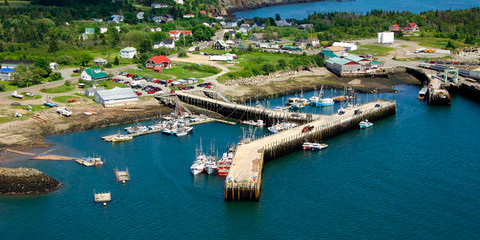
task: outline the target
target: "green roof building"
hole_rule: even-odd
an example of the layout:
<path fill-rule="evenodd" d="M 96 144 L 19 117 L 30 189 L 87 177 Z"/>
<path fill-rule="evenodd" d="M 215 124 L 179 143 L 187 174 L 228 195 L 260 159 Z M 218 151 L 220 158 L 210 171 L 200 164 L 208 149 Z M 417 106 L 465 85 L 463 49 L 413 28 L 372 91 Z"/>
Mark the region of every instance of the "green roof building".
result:
<path fill-rule="evenodd" d="M 101 69 L 97 67 L 93 68 L 88 68 L 84 70 L 81 74 L 80 79 L 87 81 L 93 81 L 102 80 L 107 78 L 107 73 L 101 71 Z"/>

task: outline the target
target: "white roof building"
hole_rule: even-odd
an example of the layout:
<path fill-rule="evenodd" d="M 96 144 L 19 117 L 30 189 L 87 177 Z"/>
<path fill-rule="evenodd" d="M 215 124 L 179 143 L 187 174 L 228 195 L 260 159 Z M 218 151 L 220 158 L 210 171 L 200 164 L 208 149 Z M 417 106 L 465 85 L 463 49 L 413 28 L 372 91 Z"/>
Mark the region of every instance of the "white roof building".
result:
<path fill-rule="evenodd" d="M 115 87 L 115 88 L 108 90 L 99 90 L 95 91 L 94 96 L 94 101 L 98 102 L 104 106 L 104 107 L 115 106 L 125 105 L 133 103 L 137 101 L 138 101 L 138 97 L 131 88 L 123 88 Z"/>
<path fill-rule="evenodd" d="M 132 47 L 127 47 L 125 48 L 120 50 L 120 57 L 122 58 L 131 59 L 135 57 L 136 54 L 137 56 L 137 52 L 136 48 Z"/>
<path fill-rule="evenodd" d="M 336 47 L 337 46 L 344 47 L 346 51 L 354 51 L 358 49 L 357 45 L 353 43 L 339 42 L 335 42 L 331 45 Z"/>

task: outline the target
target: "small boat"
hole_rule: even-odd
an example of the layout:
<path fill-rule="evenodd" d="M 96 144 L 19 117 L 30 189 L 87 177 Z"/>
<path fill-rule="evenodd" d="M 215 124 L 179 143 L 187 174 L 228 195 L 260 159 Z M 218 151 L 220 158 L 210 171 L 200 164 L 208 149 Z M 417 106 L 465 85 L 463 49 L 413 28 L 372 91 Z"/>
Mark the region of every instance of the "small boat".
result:
<path fill-rule="evenodd" d="M 179 137 L 188 135 L 189 133 L 193 131 L 193 127 L 188 126 L 184 126 L 173 130 L 175 135 L 175 136 Z"/>
<path fill-rule="evenodd" d="M 119 134 L 117 135 L 112 138 L 112 142 L 122 142 L 132 140 L 133 138 L 132 136 Z"/>
<path fill-rule="evenodd" d="M 263 120 L 260 119 L 256 121 L 251 120 L 247 121 L 242 121 L 241 123 L 254 126 L 260 127 L 264 127 L 265 126 L 265 122 L 264 124 Z"/>
<path fill-rule="evenodd" d="M 366 118 L 366 120 L 364 120 L 359 123 L 359 125 L 361 129 L 364 128 L 368 128 L 374 125 L 372 124 L 374 123 L 369 122 Z"/>
<path fill-rule="evenodd" d="M 212 174 L 216 174 L 218 171 L 218 169 L 217 158 L 213 156 L 208 156 L 206 161 L 205 164 L 205 172 L 210 175 Z"/>
<path fill-rule="evenodd" d="M 346 100 L 346 97 L 344 96 L 336 96 L 332 98 L 334 102 L 342 102 Z"/>
<path fill-rule="evenodd" d="M 304 142 L 302 146 L 303 150 L 311 150 L 312 148 L 313 143 L 308 142 Z"/>
<path fill-rule="evenodd" d="M 270 127 L 268 127 L 268 129 L 270 132 L 275 134 L 276 133 L 280 132 L 284 130 L 288 130 L 288 129 L 296 127 L 297 125 L 296 123 L 282 122 L 283 123 L 279 123 Z"/>
<path fill-rule="evenodd" d="M 423 86 L 421 90 L 419 91 L 418 98 L 420 100 L 424 100 L 426 95 L 426 93 L 428 89 L 428 87 L 427 86 Z"/>
<path fill-rule="evenodd" d="M 99 166 L 103 165 L 105 163 L 100 159 L 102 158 L 97 158 L 88 157 L 84 158 L 78 159 L 75 161 L 79 164 L 86 166 L 86 167 Z"/>
<path fill-rule="evenodd" d="M 138 133 L 145 132 L 149 130 L 148 127 L 141 125 L 138 124 L 138 125 L 127 127 L 123 130 L 127 131 L 127 133 L 132 134 Z"/>
<path fill-rule="evenodd" d="M 52 102 L 44 101 L 43 104 L 48 107 L 57 107 L 58 105 L 57 104 Z"/>
<path fill-rule="evenodd" d="M 65 107 L 58 107 L 57 109 L 57 113 L 67 117 L 70 117 L 72 113 L 73 112 Z"/>
<path fill-rule="evenodd" d="M 286 103 L 285 104 L 286 106 L 290 106 L 294 103 L 299 101 L 301 100 L 297 97 L 290 97 L 292 98 L 288 98 Z"/>
<path fill-rule="evenodd" d="M 20 99 L 23 99 L 25 97 L 21 94 L 18 94 L 17 91 L 13 91 L 11 95 L 12 95 L 12 97 Z"/>
<path fill-rule="evenodd" d="M 88 116 L 94 115 L 98 115 L 96 114 L 98 113 L 92 110 L 87 110 L 89 111 L 85 111 L 84 114 Z"/>
<path fill-rule="evenodd" d="M 345 109 L 343 107 L 339 109 L 338 109 L 337 113 L 339 114 L 337 115 L 343 115 L 345 113 Z"/>
<path fill-rule="evenodd" d="M 291 104 L 291 106 L 290 110 L 297 110 L 305 108 L 305 105 L 300 102 L 295 102 Z"/>
<path fill-rule="evenodd" d="M 197 156 L 197 157 L 193 164 L 192 164 L 190 168 L 191 172 L 193 175 L 197 175 L 203 172 L 205 168 L 205 165 L 207 160 L 207 156 L 205 154 L 201 153 Z"/>
<path fill-rule="evenodd" d="M 320 99 L 320 101 L 316 102 L 315 101 L 315 106 L 319 106 L 323 107 L 328 106 L 333 106 L 334 104 L 334 102 L 332 98 L 324 98 Z"/>
<path fill-rule="evenodd" d="M 324 149 L 328 147 L 328 145 L 323 143 L 312 143 L 311 149 L 312 151 L 316 151 Z"/>

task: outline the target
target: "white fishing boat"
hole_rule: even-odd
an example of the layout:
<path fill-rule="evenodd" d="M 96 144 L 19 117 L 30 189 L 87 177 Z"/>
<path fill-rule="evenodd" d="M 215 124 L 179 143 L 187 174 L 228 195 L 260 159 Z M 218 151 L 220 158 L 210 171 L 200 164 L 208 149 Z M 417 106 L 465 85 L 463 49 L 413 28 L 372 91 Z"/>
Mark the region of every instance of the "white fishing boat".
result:
<path fill-rule="evenodd" d="M 428 89 L 428 88 L 425 84 L 425 87 L 424 85 L 420 91 L 419 90 L 418 99 L 420 100 L 424 100 Z"/>
<path fill-rule="evenodd" d="M 187 126 L 182 126 L 180 127 L 179 127 L 173 130 L 175 135 L 175 136 L 179 137 L 188 135 L 189 133 L 193 131 L 193 127 Z"/>
<path fill-rule="evenodd" d="M 302 145 L 303 150 L 311 150 L 312 148 L 313 143 L 308 142 L 304 142 Z"/>
<path fill-rule="evenodd" d="M 276 133 L 280 132 L 284 130 L 288 130 L 288 129 L 296 127 L 298 125 L 295 123 L 283 122 L 274 125 L 270 127 L 268 127 L 268 129 L 270 132 L 275 134 Z"/>
<path fill-rule="evenodd" d="M 127 131 L 127 133 L 132 134 L 144 132 L 148 131 L 149 129 L 148 127 L 138 124 L 134 126 L 131 126 L 127 127 L 126 126 L 125 131 Z"/>
<path fill-rule="evenodd" d="M 112 138 L 112 142 L 121 142 L 128 141 L 133 139 L 133 137 L 129 135 L 125 135 L 119 134 L 117 135 Z"/>
<path fill-rule="evenodd" d="M 11 95 L 12 95 L 12 97 L 20 99 L 23 99 L 25 97 L 21 94 L 18 94 L 17 91 L 13 91 Z"/>
<path fill-rule="evenodd" d="M 361 129 L 364 128 L 368 128 L 374 125 L 372 124 L 374 123 L 369 122 L 368 119 L 366 119 L 362 121 L 359 123 L 359 125 Z"/>
<path fill-rule="evenodd" d="M 265 122 L 264 124 L 263 120 L 260 119 L 256 121 L 250 120 L 246 121 L 242 121 L 241 123 L 254 126 L 260 127 L 264 127 L 265 126 Z"/>
<path fill-rule="evenodd" d="M 193 175 L 197 175 L 203 172 L 205 168 L 205 165 L 207 160 L 207 156 L 203 153 L 202 148 L 202 141 L 200 138 L 200 147 L 195 149 L 196 157 L 194 163 L 191 165 L 190 170 Z"/>
<path fill-rule="evenodd" d="M 218 171 L 218 169 L 217 158 L 213 156 L 208 156 L 205 165 L 205 172 L 210 175 L 212 174 L 216 174 Z"/>
<path fill-rule="evenodd" d="M 101 159 L 101 158 L 86 157 L 84 158 L 78 159 L 75 161 L 79 164 L 86 166 L 86 167 L 99 166 L 103 165 L 104 163 Z"/>
<path fill-rule="evenodd" d="M 312 149 L 312 151 L 316 151 L 324 149 L 328 147 L 328 145 L 323 143 L 312 143 L 311 151 Z"/>
<path fill-rule="evenodd" d="M 227 175 L 233 162 L 233 159 L 235 155 L 236 149 L 235 147 L 231 147 L 233 148 L 229 148 L 227 152 L 223 153 L 222 158 L 218 161 L 218 165 L 217 169 L 218 175 L 223 176 Z"/>

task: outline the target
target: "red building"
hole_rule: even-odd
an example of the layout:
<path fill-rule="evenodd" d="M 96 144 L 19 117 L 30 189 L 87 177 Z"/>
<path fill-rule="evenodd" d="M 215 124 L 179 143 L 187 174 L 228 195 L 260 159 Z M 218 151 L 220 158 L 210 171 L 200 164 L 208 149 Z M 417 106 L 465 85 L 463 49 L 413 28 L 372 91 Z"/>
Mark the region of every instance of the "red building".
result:
<path fill-rule="evenodd" d="M 156 71 L 160 72 L 164 70 L 162 69 L 170 69 L 171 67 L 171 60 L 166 57 L 167 56 L 161 55 L 163 56 L 157 56 L 149 58 L 145 63 L 146 68 L 153 69 Z"/>
<path fill-rule="evenodd" d="M 415 32 L 419 31 L 419 28 L 417 24 L 415 23 L 409 23 L 405 28 L 404 26 L 404 31 L 408 33 L 409 32 Z"/>

